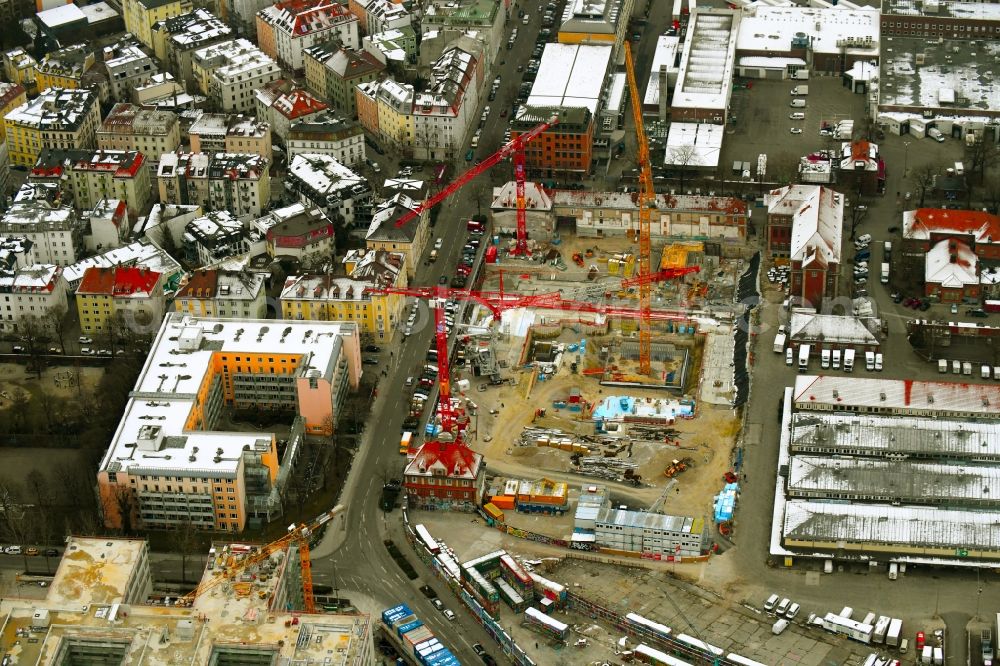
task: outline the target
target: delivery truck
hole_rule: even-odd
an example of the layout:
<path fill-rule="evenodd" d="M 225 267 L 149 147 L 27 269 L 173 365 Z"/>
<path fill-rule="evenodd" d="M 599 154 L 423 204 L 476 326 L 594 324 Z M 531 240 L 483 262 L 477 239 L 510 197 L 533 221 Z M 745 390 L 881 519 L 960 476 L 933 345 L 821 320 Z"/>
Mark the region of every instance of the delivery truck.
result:
<path fill-rule="evenodd" d="M 773 347 L 773 351 L 776 353 L 783 353 L 787 337 L 785 333 L 778 333 L 775 337 Z"/>
<path fill-rule="evenodd" d="M 798 359 L 798 373 L 806 373 L 808 369 L 810 350 L 810 345 L 804 344 L 799 346 Z"/>
<path fill-rule="evenodd" d="M 902 619 L 894 618 L 890 621 L 889 627 L 886 633 L 886 645 L 892 647 L 898 646 L 900 638 L 902 625 L 901 620 Z"/>
<path fill-rule="evenodd" d="M 808 95 L 809 89 L 809 85 L 798 85 L 793 87 L 790 94 L 794 96 L 804 95 Z"/>

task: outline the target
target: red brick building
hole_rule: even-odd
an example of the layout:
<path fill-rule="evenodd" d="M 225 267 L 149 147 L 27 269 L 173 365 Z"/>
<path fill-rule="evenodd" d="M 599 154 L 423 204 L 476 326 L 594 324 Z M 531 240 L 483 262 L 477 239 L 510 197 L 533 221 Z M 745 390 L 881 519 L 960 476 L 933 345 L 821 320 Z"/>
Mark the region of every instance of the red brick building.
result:
<path fill-rule="evenodd" d="M 485 483 L 485 464 L 482 456 L 461 443 L 430 441 L 422 445 L 414 458 L 407 466 L 404 472 L 404 487 L 410 508 L 462 511 L 472 512 L 481 504 Z"/>
<path fill-rule="evenodd" d="M 824 299 L 837 297 L 843 225 L 843 195 L 828 188 L 816 185 L 792 185 L 770 191 L 764 198 L 768 211 L 768 246 L 773 255 L 789 257 L 791 266 L 789 296 L 801 298 L 803 304 L 819 309 Z"/>
<path fill-rule="evenodd" d="M 526 169 L 529 175 L 543 179 L 573 176 L 581 177 L 587 174 L 591 168 L 594 133 L 594 119 L 589 109 L 581 107 L 573 107 L 557 109 L 531 108 L 523 107 L 517 119 L 512 125 L 512 137 L 522 134 L 551 117 L 557 111 L 559 115 L 559 122 L 527 144 L 524 151 Z"/>
<path fill-rule="evenodd" d="M 944 302 L 977 301 L 983 292 L 979 278 L 983 268 L 1000 266 L 1000 217 L 981 211 L 923 208 L 904 212 L 899 271 L 907 280 L 916 283 L 923 282 L 922 294 L 937 298 Z"/>

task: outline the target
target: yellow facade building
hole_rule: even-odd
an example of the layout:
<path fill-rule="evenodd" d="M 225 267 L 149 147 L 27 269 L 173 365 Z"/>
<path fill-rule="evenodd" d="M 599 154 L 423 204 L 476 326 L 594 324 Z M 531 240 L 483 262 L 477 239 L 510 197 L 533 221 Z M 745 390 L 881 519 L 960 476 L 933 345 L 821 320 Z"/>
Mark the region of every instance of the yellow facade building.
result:
<path fill-rule="evenodd" d="M 329 275 L 302 275 L 289 277 L 286 281 L 280 297 L 283 320 L 344 321 L 357 323 L 361 332 L 380 340 L 391 339 L 396 328 L 400 323 L 406 297 L 398 295 L 371 295 L 365 289 L 390 287 L 403 288 L 407 286 L 404 254 L 375 250 L 365 251 L 353 250 L 343 259 L 347 277 L 336 277 Z"/>
<path fill-rule="evenodd" d="M 35 67 L 35 79 L 38 90 L 44 91 L 49 88 L 75 89 L 81 87 L 81 82 L 85 73 L 95 64 L 95 54 L 88 44 L 75 44 L 49 53 Z"/>
<path fill-rule="evenodd" d="M 0 117 L 6 116 L 12 110 L 26 103 L 27 100 L 25 87 L 15 83 L 8 83 L 0 82 Z M 6 140 L 6 130 L 4 125 L 0 124 L 0 141 Z"/>
<path fill-rule="evenodd" d="M 191 0 L 123 0 L 122 6 L 126 31 L 131 33 L 144 45 L 149 48 L 153 48 L 152 29 L 157 22 L 191 11 L 193 6 Z"/>
<path fill-rule="evenodd" d="M 72 148 L 85 149 L 94 147 L 97 127 L 101 124 L 98 95 L 91 90 L 49 88 L 41 94 L 8 112 L 4 117 L 4 121 L 11 165 L 33 166 L 43 148 L 67 149 Z"/>

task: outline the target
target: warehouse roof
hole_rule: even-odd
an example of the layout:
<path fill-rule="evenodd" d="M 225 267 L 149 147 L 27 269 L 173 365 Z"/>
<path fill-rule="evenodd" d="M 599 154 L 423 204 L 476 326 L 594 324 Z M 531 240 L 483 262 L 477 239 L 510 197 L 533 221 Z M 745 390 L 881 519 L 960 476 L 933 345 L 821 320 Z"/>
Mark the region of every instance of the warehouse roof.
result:
<path fill-rule="evenodd" d="M 841 410 L 856 408 L 873 407 L 885 412 L 895 409 L 897 414 L 918 414 L 995 419 L 1000 401 L 1000 386 L 952 382 L 881 379 L 861 377 L 800 375 L 796 378 L 792 399 L 798 407 L 805 404 L 816 405 L 816 409 L 829 409 L 834 406 Z"/>
<path fill-rule="evenodd" d="M 793 48 L 793 41 L 807 39 L 810 50 L 820 53 L 845 53 L 868 57 L 879 58 L 880 11 L 873 7 L 862 7 L 855 9 L 846 9 L 840 6 L 825 8 L 816 7 L 788 6 L 777 7 L 754 4 L 743 13 L 736 47 L 743 51 L 766 52 L 790 52 Z"/>
<path fill-rule="evenodd" d="M 1000 421 L 972 421 L 943 418 L 929 418 L 840 413 L 825 413 L 809 411 L 793 413 L 790 447 L 793 454 L 799 451 L 839 453 L 873 456 L 910 456 L 916 458 L 946 458 L 952 460 L 976 459 L 1000 461 Z"/>
<path fill-rule="evenodd" d="M 1000 550 L 1000 512 L 977 510 L 973 511 L 877 504 L 863 505 L 791 500 L 786 503 L 783 524 L 784 538 L 805 541 L 863 543 L 867 546 L 881 544 L 973 550 Z"/>
<path fill-rule="evenodd" d="M 826 344 L 879 345 L 879 340 L 873 332 L 878 330 L 878 320 L 869 318 L 863 319 L 850 316 L 830 315 L 796 312 L 792 312 L 789 326 L 789 335 L 792 340 L 804 342 L 821 341 Z"/>
<path fill-rule="evenodd" d="M 791 457 L 788 479 L 789 495 L 821 494 L 827 497 L 890 497 L 898 500 L 923 504 L 943 502 L 962 504 L 974 502 L 995 502 L 1000 500 L 1000 468 L 971 464 L 957 465 L 907 460 L 873 459 L 800 455 Z"/>
<path fill-rule="evenodd" d="M 612 46 L 594 45 L 549 43 L 545 47 L 539 66 L 537 76 L 532 86 L 526 105 L 545 107 L 585 107 L 595 114 L 597 110 L 605 77 L 611 60 Z"/>

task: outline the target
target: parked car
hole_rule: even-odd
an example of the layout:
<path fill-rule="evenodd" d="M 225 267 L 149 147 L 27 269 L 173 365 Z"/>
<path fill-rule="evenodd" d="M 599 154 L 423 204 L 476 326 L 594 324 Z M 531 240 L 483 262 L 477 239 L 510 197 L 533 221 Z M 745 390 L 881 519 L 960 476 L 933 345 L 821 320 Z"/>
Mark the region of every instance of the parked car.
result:
<path fill-rule="evenodd" d="M 29 547 L 25 550 L 25 554 L 28 556 L 37 556 L 41 553 L 37 547 Z"/>
<path fill-rule="evenodd" d="M 379 363 L 378 359 L 368 357 L 364 357 L 366 358 L 363 358 L 362 363 L 366 365 L 378 365 Z"/>
<path fill-rule="evenodd" d="M 803 131 L 801 128 L 793 127 L 791 128 L 790 129 L 790 133 L 798 135 L 803 133 Z"/>
<path fill-rule="evenodd" d="M 799 612 L 801 607 L 798 603 L 792 603 L 786 611 L 785 616 L 788 620 L 793 620 L 797 616 Z"/>
<path fill-rule="evenodd" d="M 983 310 L 978 308 L 973 308 L 975 309 L 970 309 L 966 310 L 966 315 L 979 318 L 984 318 L 988 317 L 988 313 Z"/>
<path fill-rule="evenodd" d="M 383 350 L 377 345 L 365 345 L 365 351 L 372 354 L 376 354 Z"/>
<path fill-rule="evenodd" d="M 771 594 L 767 599 L 764 604 L 764 611 L 772 611 L 777 605 L 779 601 L 779 596 L 776 594 Z"/>
<path fill-rule="evenodd" d="M 915 647 L 917 652 L 921 652 L 926 644 L 925 635 L 923 631 L 917 631 L 915 639 Z"/>
<path fill-rule="evenodd" d="M 58 549 L 54 548 L 49 548 L 44 551 L 44 555 L 48 557 L 58 557 L 59 553 Z"/>
<path fill-rule="evenodd" d="M 4 551 L 6 555 L 19 555 L 23 552 L 21 546 L 15 545 L 7 546 Z"/>
<path fill-rule="evenodd" d="M 862 236 L 858 237 L 857 242 L 863 243 L 867 244 L 871 242 L 872 238 L 870 234 L 863 234 Z"/>
<path fill-rule="evenodd" d="M 90 338 L 85 336 L 81 336 L 77 339 L 80 344 L 92 344 L 93 342 L 94 341 Z"/>
<path fill-rule="evenodd" d="M 433 598 L 431 602 L 437 610 L 444 610 L 444 606 L 442 601 L 438 598 L 434 599 Z"/>
<path fill-rule="evenodd" d="M 456 617 L 455 613 L 449 609 L 445 609 L 443 612 L 444 616 L 450 621 L 454 621 Z"/>

